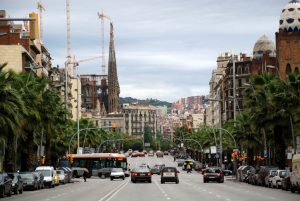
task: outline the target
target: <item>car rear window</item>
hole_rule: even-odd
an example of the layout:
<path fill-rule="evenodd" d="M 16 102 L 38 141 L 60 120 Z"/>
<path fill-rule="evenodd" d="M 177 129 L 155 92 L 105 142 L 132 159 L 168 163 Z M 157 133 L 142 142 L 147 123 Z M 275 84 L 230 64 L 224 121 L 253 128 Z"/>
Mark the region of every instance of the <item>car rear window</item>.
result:
<path fill-rule="evenodd" d="M 164 167 L 163 172 L 175 172 L 176 171 L 175 168 L 165 168 Z"/>

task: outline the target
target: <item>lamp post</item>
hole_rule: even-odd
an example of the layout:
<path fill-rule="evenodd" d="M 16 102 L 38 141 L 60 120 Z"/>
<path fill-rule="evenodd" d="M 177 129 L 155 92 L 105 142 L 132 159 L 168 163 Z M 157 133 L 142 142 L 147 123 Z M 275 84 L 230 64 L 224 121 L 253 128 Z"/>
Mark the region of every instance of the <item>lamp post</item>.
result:
<path fill-rule="evenodd" d="M 219 164 L 222 166 L 223 157 L 222 156 L 223 148 L 222 144 L 223 144 L 222 140 L 223 142 L 222 129 L 222 107 L 221 109 L 222 100 L 220 99 L 207 99 L 210 101 L 214 101 L 219 102 L 219 143 L 220 153 L 219 162 L 220 160 Z"/>

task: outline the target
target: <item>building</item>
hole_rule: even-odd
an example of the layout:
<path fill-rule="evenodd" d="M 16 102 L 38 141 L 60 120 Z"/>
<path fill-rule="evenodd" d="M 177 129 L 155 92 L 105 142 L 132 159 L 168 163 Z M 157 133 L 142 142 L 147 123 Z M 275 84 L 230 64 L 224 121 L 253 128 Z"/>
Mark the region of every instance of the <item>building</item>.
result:
<path fill-rule="evenodd" d="M 276 34 L 276 42 L 277 62 L 277 66 L 278 72 L 280 79 L 285 80 L 288 73 L 295 72 L 299 72 L 300 64 L 300 20 L 299 22 L 300 16 L 300 4 L 298 0 L 292 0 L 283 9 L 281 14 L 279 24 L 280 22 L 279 30 Z"/>
<path fill-rule="evenodd" d="M 5 10 L 0 10 L 0 18 L 7 20 L 0 22 L 0 63 L 7 63 L 6 69 L 10 69 L 18 73 L 21 72 L 33 72 L 38 76 L 42 76 L 49 77 L 49 71 L 51 71 L 52 66 L 50 53 L 44 45 L 40 40 L 39 36 L 39 32 L 38 15 L 35 13 L 30 13 L 29 16 L 31 20 L 28 28 L 28 19 L 23 19 L 24 25 L 14 23 L 15 19 L 11 18 L 7 18 Z"/>
<path fill-rule="evenodd" d="M 153 106 L 149 105 L 135 104 L 131 104 L 133 105 L 124 105 L 123 108 L 123 113 L 125 121 L 125 132 L 133 136 L 137 136 L 141 137 L 143 134 L 145 126 L 148 126 L 151 130 L 153 137 L 156 138 L 157 130 L 157 108 Z"/>

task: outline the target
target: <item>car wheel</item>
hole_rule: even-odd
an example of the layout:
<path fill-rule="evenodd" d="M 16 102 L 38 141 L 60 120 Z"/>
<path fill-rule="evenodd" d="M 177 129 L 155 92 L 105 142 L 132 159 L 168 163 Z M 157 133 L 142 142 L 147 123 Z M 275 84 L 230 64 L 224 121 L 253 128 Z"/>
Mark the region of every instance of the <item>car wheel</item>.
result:
<path fill-rule="evenodd" d="M 24 193 L 23 192 L 23 186 L 19 191 L 20 194 Z"/>
<path fill-rule="evenodd" d="M 124 177 L 121 179 L 125 180 L 125 177 Z"/>
<path fill-rule="evenodd" d="M 150 178 L 149 183 L 152 183 L 152 180 Z"/>
<path fill-rule="evenodd" d="M 277 181 L 276 184 L 276 188 L 279 189 L 279 186 Z"/>
<path fill-rule="evenodd" d="M 18 193 L 18 187 L 14 190 L 14 194 L 17 195 Z"/>
<path fill-rule="evenodd" d="M 291 192 L 294 193 L 295 192 L 295 188 L 292 184 L 291 186 Z"/>
<path fill-rule="evenodd" d="M 176 184 L 179 184 L 179 181 L 177 179 Z"/>
<path fill-rule="evenodd" d="M 113 177 L 111 177 L 110 179 L 112 182 L 113 178 Z"/>

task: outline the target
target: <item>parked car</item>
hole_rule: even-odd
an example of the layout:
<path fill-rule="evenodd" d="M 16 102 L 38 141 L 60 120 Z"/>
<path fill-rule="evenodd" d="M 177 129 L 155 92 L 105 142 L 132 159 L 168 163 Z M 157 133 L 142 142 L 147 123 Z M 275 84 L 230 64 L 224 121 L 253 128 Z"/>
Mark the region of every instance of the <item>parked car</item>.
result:
<path fill-rule="evenodd" d="M 291 175 L 290 170 L 289 172 L 288 170 L 286 175 L 282 180 L 282 190 L 290 190 L 291 184 L 290 177 L 290 173 Z"/>
<path fill-rule="evenodd" d="M 64 170 L 56 170 L 56 173 L 59 177 L 59 183 L 61 184 L 65 184 L 69 181 L 66 180 L 69 178 L 67 178 L 65 173 Z"/>
<path fill-rule="evenodd" d="M 261 186 L 265 186 L 266 185 L 265 182 L 265 178 L 269 173 L 269 171 L 273 169 L 273 170 L 277 170 L 278 169 L 277 167 L 267 166 L 261 166 L 258 172 L 258 176 L 256 178 L 256 184 Z"/>
<path fill-rule="evenodd" d="M 20 172 L 20 175 L 23 181 L 23 186 L 24 190 L 37 190 L 38 188 L 39 183 L 38 178 L 33 172 Z"/>
<path fill-rule="evenodd" d="M 51 166 L 40 166 L 38 167 L 37 167 L 35 171 L 41 172 L 44 177 L 44 185 L 48 186 L 49 188 L 53 188 L 55 187 L 54 180 L 54 168 Z"/>
<path fill-rule="evenodd" d="M 286 170 L 277 170 L 274 175 L 270 180 L 271 180 L 271 188 L 274 188 L 275 187 L 279 189 L 280 187 L 281 189 L 282 183 L 282 179 L 286 176 L 288 171 Z"/>
<path fill-rule="evenodd" d="M 208 183 L 210 181 L 217 181 L 219 183 L 223 183 L 224 181 L 224 175 L 221 169 L 219 168 L 208 168 L 204 170 L 203 175 L 203 181 L 204 183 Z"/>
<path fill-rule="evenodd" d="M 43 189 L 44 187 L 44 177 L 42 173 L 40 172 L 36 172 L 38 171 L 34 172 L 33 173 L 37 176 L 38 180 L 38 189 Z"/>
<path fill-rule="evenodd" d="M 150 184 L 152 181 L 152 174 L 149 168 L 144 168 L 138 167 L 140 168 L 133 169 L 131 173 L 131 182 L 136 183 L 138 181 L 148 181 Z"/>
<path fill-rule="evenodd" d="M 178 174 L 180 172 L 174 167 L 164 167 L 161 172 L 161 184 L 164 184 L 166 182 L 175 182 L 177 185 L 179 182 Z"/>
<path fill-rule="evenodd" d="M 7 173 L 3 172 L 4 173 L 0 173 L 0 196 L 2 199 L 5 195 L 10 196 L 12 195 L 12 180 L 8 175 Z"/>
<path fill-rule="evenodd" d="M 254 167 L 250 166 L 246 166 L 248 165 L 244 166 L 240 166 L 237 170 L 237 177 L 238 181 L 243 182 L 241 181 L 245 181 L 245 178 L 249 170 L 251 170 L 250 173 L 252 170 L 252 173 L 254 169 L 255 171 Z"/>
<path fill-rule="evenodd" d="M 149 150 L 148 157 L 153 157 L 154 155 L 154 151 L 152 149 L 150 152 Z"/>
<path fill-rule="evenodd" d="M 123 169 L 121 168 L 113 168 L 111 171 L 110 178 L 111 180 L 118 179 L 123 179 L 123 180 L 125 179 L 125 175 Z"/>
<path fill-rule="evenodd" d="M 163 152 L 159 151 L 157 151 L 156 154 L 157 157 L 163 157 Z"/>
<path fill-rule="evenodd" d="M 60 183 L 60 179 L 59 175 L 55 169 L 54 174 L 54 184 L 58 186 Z"/>
<path fill-rule="evenodd" d="M 271 181 L 272 177 L 274 177 L 277 170 L 269 170 L 269 172 L 267 176 L 265 178 L 265 186 L 270 188 L 271 186 Z"/>
<path fill-rule="evenodd" d="M 232 171 L 228 169 L 224 170 L 223 171 L 224 176 L 227 176 L 232 175 Z"/>
<path fill-rule="evenodd" d="M 13 190 L 14 194 L 18 194 L 18 193 L 22 194 L 23 192 L 23 181 L 19 173 L 8 173 L 8 175 L 12 180 L 12 192 Z"/>
<path fill-rule="evenodd" d="M 163 154 L 165 155 L 169 155 L 169 151 L 164 151 Z"/>
<path fill-rule="evenodd" d="M 300 154 L 296 154 L 293 156 L 292 163 L 292 170 L 290 178 L 291 184 L 291 192 L 293 193 L 297 190 L 299 194 L 300 192 Z"/>
<path fill-rule="evenodd" d="M 57 169 L 59 170 L 63 170 L 65 174 L 65 179 L 67 183 L 70 183 L 72 180 L 72 170 L 70 168 L 66 167 L 61 167 Z"/>

